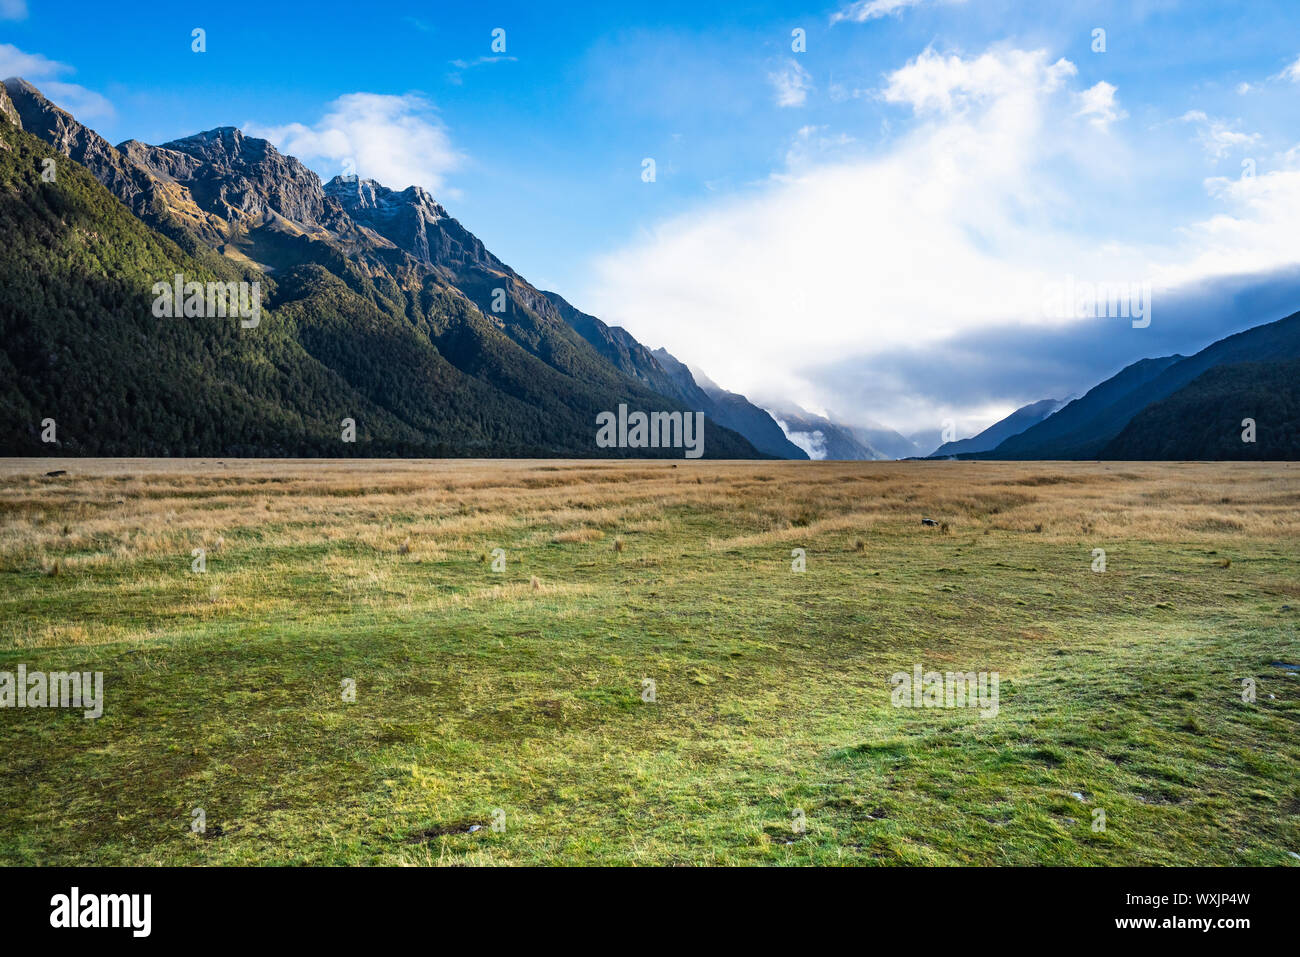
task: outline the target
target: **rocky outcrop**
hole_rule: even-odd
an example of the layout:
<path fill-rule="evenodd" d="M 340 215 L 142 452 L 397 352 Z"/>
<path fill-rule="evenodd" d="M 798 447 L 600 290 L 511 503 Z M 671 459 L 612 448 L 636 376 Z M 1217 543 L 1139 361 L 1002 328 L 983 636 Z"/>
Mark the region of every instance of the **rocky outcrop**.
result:
<path fill-rule="evenodd" d="M 280 153 L 266 140 L 245 136 L 235 127 L 222 127 L 153 147 L 145 147 L 141 144 L 123 144 L 152 170 L 186 184 L 200 208 L 232 222 L 257 221 L 271 211 L 291 222 L 314 226 L 326 226 L 327 206 L 319 177 L 298 160 Z"/>
<path fill-rule="evenodd" d="M 21 117 L 9 96 L 6 88 L 0 84 L 0 122 L 9 122 L 22 129 Z"/>
<path fill-rule="evenodd" d="M 455 271 L 476 267 L 517 279 L 517 274 L 488 251 L 482 242 L 459 223 L 423 188 L 414 185 L 397 192 L 369 179 L 337 176 L 324 186 L 326 195 L 338 200 L 344 210 L 357 222 L 370 228 L 422 262 Z M 535 303 L 526 303 L 532 308 L 538 308 Z"/>
<path fill-rule="evenodd" d="M 139 216 L 152 210 L 154 185 L 147 173 L 135 166 L 101 136 L 80 123 L 68 113 L 52 103 L 31 84 L 19 78 L 4 80 L 4 87 L 24 129 L 47 142 L 59 152 L 90 170 L 93 175 Z"/>

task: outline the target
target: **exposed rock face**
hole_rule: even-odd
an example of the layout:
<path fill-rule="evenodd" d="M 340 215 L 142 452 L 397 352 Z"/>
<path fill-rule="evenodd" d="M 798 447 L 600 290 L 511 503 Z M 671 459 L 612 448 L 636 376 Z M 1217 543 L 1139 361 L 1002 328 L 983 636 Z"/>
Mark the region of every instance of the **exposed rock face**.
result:
<path fill-rule="evenodd" d="M 3 82 L 12 106 L 20 118 L 22 128 L 51 144 L 56 150 L 90 170 L 93 175 L 138 215 L 143 215 L 152 208 L 153 184 L 146 173 L 133 165 L 107 141 L 45 98 L 34 86 L 22 79 L 14 78 Z"/>
<path fill-rule="evenodd" d="M 456 220 L 426 191 L 417 185 L 401 191 L 392 190 L 372 180 L 337 176 L 324 186 L 326 194 L 338 200 L 343 208 L 353 219 L 377 232 L 422 262 L 455 270 L 476 266 L 517 278 L 515 273 L 487 250 L 483 243 Z M 527 303 L 532 308 L 539 308 L 533 303 Z"/>
<path fill-rule="evenodd" d="M 0 121 L 6 121 L 12 123 L 22 129 L 21 119 L 4 86 L 0 84 Z"/>
<path fill-rule="evenodd" d="M 186 184 L 200 207 L 233 222 L 262 219 L 267 212 L 273 212 L 292 222 L 308 225 L 326 225 L 326 203 L 319 177 L 296 159 L 280 154 L 267 140 L 246 137 L 235 127 L 221 127 L 164 144 L 160 148 L 144 147 L 135 152 L 151 169 Z"/>

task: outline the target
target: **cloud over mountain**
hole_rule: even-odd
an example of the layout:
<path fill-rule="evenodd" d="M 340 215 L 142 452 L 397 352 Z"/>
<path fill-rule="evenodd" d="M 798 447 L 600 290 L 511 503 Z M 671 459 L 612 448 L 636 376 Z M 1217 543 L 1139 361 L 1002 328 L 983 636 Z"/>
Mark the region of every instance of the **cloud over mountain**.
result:
<path fill-rule="evenodd" d="M 998 46 L 977 54 L 925 50 L 886 76 L 874 97 L 901 110 L 906 132 L 873 149 L 818 158 L 799 149 L 799 162 L 749 189 L 665 219 L 639 239 L 600 258 L 584 301 L 642 339 L 695 343 L 689 360 L 707 363 L 718 382 L 744 393 L 779 391 L 808 408 L 835 407 L 843 414 L 874 416 L 902 428 L 931 428 L 948 416 L 990 423 L 1027 401 L 1074 391 L 1095 376 L 1101 353 L 1124 353 L 1129 323 L 1047 313 L 1044 291 L 1073 277 L 1095 282 L 1153 282 L 1156 297 L 1205 278 L 1273 273 L 1297 261 L 1292 228 L 1300 209 L 1300 168 L 1263 171 L 1251 181 L 1210 180 L 1205 187 L 1217 213 L 1151 237 L 1134 216 L 1154 175 L 1139 160 L 1147 132 L 1128 121 L 1117 86 L 1103 80 L 1080 84 L 1077 64 L 1045 51 Z M 1076 364 L 1071 354 L 1051 357 L 1036 379 L 1051 380 L 1051 389 L 1023 395 L 1016 349 L 979 349 L 983 333 L 989 342 L 1070 338 L 1093 343 Z M 972 369 L 939 358 L 973 351 L 980 355 Z M 878 388 L 841 389 L 871 373 Z M 1155 306 L 1156 323 L 1177 323 L 1179 316 Z M 890 366 L 883 358 L 906 355 L 929 358 Z M 822 374 L 831 363 L 851 366 L 833 379 Z M 942 382 L 926 375 L 927 362 L 946 371 Z"/>
<path fill-rule="evenodd" d="M 465 158 L 453 145 L 449 134 L 431 102 L 417 94 L 393 95 L 357 92 L 338 97 L 316 124 L 292 123 L 280 126 L 264 126 L 254 122 L 245 123 L 244 133 L 269 140 L 283 152 L 299 157 L 310 165 L 325 166 L 327 173 L 341 173 L 379 180 L 400 189 L 417 184 L 439 195 L 445 191 L 446 176 L 461 166 Z"/>

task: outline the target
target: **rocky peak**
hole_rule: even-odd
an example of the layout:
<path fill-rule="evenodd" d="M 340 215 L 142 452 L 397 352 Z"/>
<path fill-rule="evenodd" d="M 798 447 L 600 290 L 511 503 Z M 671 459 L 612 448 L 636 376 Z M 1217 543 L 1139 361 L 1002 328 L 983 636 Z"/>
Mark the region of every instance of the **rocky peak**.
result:
<path fill-rule="evenodd" d="M 99 152 L 112 149 L 108 142 L 77 121 L 68 113 L 51 102 L 34 86 L 21 78 L 11 78 L 4 81 L 4 86 L 10 106 L 18 116 L 24 129 L 43 139 L 60 152 L 86 165 L 78 154 L 84 151 Z"/>
<path fill-rule="evenodd" d="M 397 216 L 410 209 L 430 224 L 449 217 L 446 211 L 422 186 L 414 185 L 400 191 L 393 190 L 372 179 L 361 179 L 355 176 L 335 176 L 325 187 L 326 194 L 337 198 L 349 213 L 360 210 L 370 211 L 377 216 Z"/>
<path fill-rule="evenodd" d="M 155 172 L 184 183 L 202 208 L 227 220 L 240 221 L 260 218 L 271 212 L 293 222 L 319 226 L 326 217 L 326 201 L 318 176 L 295 158 L 282 154 L 267 140 L 246 136 L 234 127 L 220 127 L 153 147 L 136 144 L 122 144 L 141 162 Z"/>
<path fill-rule="evenodd" d="M 146 173 L 135 166 L 101 136 L 76 120 L 73 116 L 50 101 L 34 86 L 21 78 L 10 78 L 3 82 L 6 98 L 17 115 L 22 128 L 48 143 L 59 152 L 85 167 L 124 203 L 140 216 L 149 208 L 154 185 Z"/>
<path fill-rule="evenodd" d="M 325 187 L 326 195 L 338 200 L 350 217 L 379 234 L 424 263 L 455 269 L 478 266 L 513 276 L 513 272 L 488 251 L 480 240 L 462 226 L 422 187 L 414 185 L 400 191 L 392 190 L 371 179 L 336 176 Z"/>

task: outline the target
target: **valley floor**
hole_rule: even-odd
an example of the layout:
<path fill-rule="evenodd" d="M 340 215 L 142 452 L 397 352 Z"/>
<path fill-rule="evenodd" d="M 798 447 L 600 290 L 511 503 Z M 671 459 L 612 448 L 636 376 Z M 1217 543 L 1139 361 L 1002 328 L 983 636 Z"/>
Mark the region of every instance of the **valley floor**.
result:
<path fill-rule="evenodd" d="M 1300 572 L 1300 464 L 90 460 L 0 460 L 0 670 L 103 672 L 103 716 L 91 721 L 73 709 L 0 708 L 0 863 L 63 864 L 1296 864 L 1300 846 L 1299 676 Z M 923 670 L 999 673 L 999 709 L 891 707 L 891 674 Z"/>

